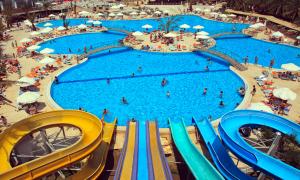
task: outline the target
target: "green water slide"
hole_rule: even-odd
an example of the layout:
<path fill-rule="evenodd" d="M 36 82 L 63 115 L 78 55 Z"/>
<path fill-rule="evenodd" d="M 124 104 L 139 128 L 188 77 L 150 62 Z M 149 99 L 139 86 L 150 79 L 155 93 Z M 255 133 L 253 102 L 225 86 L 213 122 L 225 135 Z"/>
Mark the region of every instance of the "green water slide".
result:
<path fill-rule="evenodd" d="M 202 154 L 196 147 L 192 142 L 186 130 L 184 120 L 178 121 L 170 120 L 169 118 L 169 121 L 172 137 L 175 144 L 181 155 L 185 161 L 192 173 L 196 179 L 207 180 L 219 180 L 224 179 L 218 172 Z"/>

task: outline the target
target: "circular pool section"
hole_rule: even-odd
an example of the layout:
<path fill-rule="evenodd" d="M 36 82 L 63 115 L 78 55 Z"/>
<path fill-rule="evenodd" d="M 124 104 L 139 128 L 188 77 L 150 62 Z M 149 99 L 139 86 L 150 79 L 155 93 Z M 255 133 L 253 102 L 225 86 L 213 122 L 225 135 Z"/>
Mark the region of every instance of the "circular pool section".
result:
<path fill-rule="evenodd" d="M 168 118 L 175 119 L 185 118 L 188 126 L 193 116 L 197 119 L 210 116 L 215 119 L 234 109 L 237 103 L 241 103 L 242 99 L 236 91 L 239 87 L 244 85 L 242 80 L 229 69 L 229 65 L 222 60 L 215 58 L 209 63 L 205 54 L 189 53 L 153 53 L 127 49 L 128 48 L 121 48 L 103 52 L 90 56 L 88 61 L 72 68 L 59 75 L 59 84 L 52 84 L 51 89 L 51 95 L 57 104 L 66 109 L 77 109 L 80 107 L 102 118 L 103 109 L 106 108 L 109 112 L 105 119 L 110 121 L 117 117 L 118 119 L 118 125 L 125 126 L 128 119 L 134 118 L 139 121 L 150 120 L 157 120 L 160 127 L 168 127 Z M 161 82 L 164 77 L 168 80 L 168 84 L 162 88 Z M 129 101 L 127 105 L 121 102 L 123 96 Z M 221 100 L 225 102 L 225 107 L 218 107 Z M 204 88 L 209 88 L 206 95 L 202 94 Z M 205 66 L 209 65 L 209 72 L 204 71 Z M 223 98 L 219 97 L 220 91 L 224 92 Z M 170 98 L 166 95 L 169 90 Z M 110 79 L 109 84 L 106 79 Z M 140 66 L 142 70 L 138 70 Z"/>

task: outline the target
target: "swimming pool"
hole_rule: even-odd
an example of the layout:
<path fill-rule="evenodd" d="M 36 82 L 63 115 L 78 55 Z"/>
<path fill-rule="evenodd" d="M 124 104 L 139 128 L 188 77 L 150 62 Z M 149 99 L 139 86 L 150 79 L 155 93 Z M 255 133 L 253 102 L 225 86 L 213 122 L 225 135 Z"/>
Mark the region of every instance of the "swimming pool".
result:
<path fill-rule="evenodd" d="M 205 27 L 203 30 L 208 32 L 211 34 L 215 34 L 223 32 L 231 32 L 234 24 L 234 27 L 235 25 L 237 31 L 240 31 L 245 28 L 249 26 L 248 24 L 232 23 L 223 22 L 208 20 L 198 16 L 192 15 L 181 15 L 176 17 L 180 19 L 177 23 L 178 26 L 185 23 L 190 25 L 191 27 L 191 28 L 185 31 L 195 32 L 195 31 L 192 27 L 193 26 L 197 25 L 201 25 Z M 144 31 L 146 30 L 142 28 L 143 25 L 148 24 L 152 25 L 153 27 L 154 28 L 150 30 L 157 30 L 159 26 L 159 22 L 155 19 L 142 19 L 138 20 L 101 20 L 102 23 L 104 27 L 109 27 L 120 28 L 125 29 L 131 31 Z M 51 20 L 46 22 L 38 23 L 37 26 L 43 28 L 45 23 L 49 22 L 53 24 L 52 28 L 58 27 L 63 25 L 63 21 L 61 20 Z M 70 19 L 70 26 L 76 26 L 81 24 L 85 24 L 88 19 Z M 160 18 L 165 22 L 166 18 Z M 178 28 L 174 29 L 178 31 Z"/>
<path fill-rule="evenodd" d="M 191 121 L 191 117 L 202 118 L 211 115 L 214 119 L 234 109 L 237 103 L 241 103 L 242 99 L 235 90 L 244 84 L 242 80 L 229 70 L 228 64 L 219 59 L 213 59 L 209 72 L 205 72 L 204 68 L 208 63 L 205 56 L 193 53 L 152 53 L 122 48 L 120 49 L 114 49 L 109 53 L 106 51 L 91 56 L 88 61 L 72 68 L 66 71 L 59 76 L 60 84 L 52 84 L 51 91 L 52 98 L 64 109 L 76 109 L 82 107 L 89 112 L 101 117 L 104 108 L 108 109 L 109 113 L 106 118 L 109 121 L 118 116 L 118 125 L 126 126 L 126 121 L 132 118 L 139 120 L 158 120 L 159 127 L 168 127 L 167 118 L 175 119 L 184 118 Z M 219 92 L 224 90 L 224 95 L 223 99 L 225 107 L 219 107 Z M 164 87 L 160 86 L 163 78 L 167 78 L 169 84 Z M 120 102 L 122 97 L 126 98 L 129 104 L 125 105 Z M 205 87 L 209 89 L 207 95 L 201 95 Z M 141 73 L 137 70 L 139 66 L 143 67 Z M 165 96 L 168 90 L 170 93 L 170 97 Z M 110 77 L 110 82 L 108 85 L 106 79 Z M 136 73 L 134 77 L 130 77 L 132 73 Z"/>
<path fill-rule="evenodd" d="M 274 68 L 281 68 L 281 65 L 287 63 L 293 63 L 300 66 L 300 48 L 295 47 L 287 45 L 273 43 L 255 39 L 247 36 L 235 35 L 230 35 L 228 36 L 224 36 L 216 39 L 216 46 L 212 48 L 215 49 L 226 54 L 228 54 L 233 57 L 240 62 L 243 62 L 243 58 L 247 56 L 249 57 L 249 62 L 254 63 L 255 56 L 259 57 L 258 64 L 265 66 L 269 66 L 270 60 L 274 58 L 275 60 Z"/>
<path fill-rule="evenodd" d="M 110 32 L 90 33 L 86 33 L 67 36 L 65 36 L 46 41 L 38 45 L 41 46 L 40 50 L 44 49 L 45 48 L 50 48 L 56 50 L 51 54 L 82 54 L 84 50 L 83 50 L 85 46 L 88 49 L 93 48 L 97 48 L 113 43 L 117 42 L 125 37 L 125 34 L 114 32 L 108 31 Z"/>

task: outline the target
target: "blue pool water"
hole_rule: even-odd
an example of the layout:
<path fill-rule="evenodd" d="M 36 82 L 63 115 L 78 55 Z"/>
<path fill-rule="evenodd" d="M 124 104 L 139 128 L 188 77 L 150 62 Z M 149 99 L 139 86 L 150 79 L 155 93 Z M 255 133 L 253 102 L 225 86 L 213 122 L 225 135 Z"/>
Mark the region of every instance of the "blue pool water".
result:
<path fill-rule="evenodd" d="M 84 50 L 83 50 L 85 46 L 88 49 L 92 48 L 96 48 L 104 46 L 113 42 L 117 42 L 125 37 L 125 35 L 121 33 L 115 32 L 105 32 L 101 33 L 88 33 L 73 35 L 56 38 L 55 39 L 46 41 L 38 45 L 41 46 L 40 50 L 44 49 L 45 48 L 50 48 L 56 50 L 52 53 L 55 54 L 70 54 L 69 49 L 70 47 L 71 53 L 72 54 L 82 54 Z M 80 49 L 80 51 L 77 50 Z"/>
<path fill-rule="evenodd" d="M 139 126 L 139 137 L 138 142 L 139 140 L 138 149 L 138 166 L 137 179 L 149 180 L 148 179 L 148 164 L 147 149 L 151 148 L 149 147 L 147 147 L 147 142 L 146 138 L 147 138 L 146 134 L 147 134 L 146 126 L 146 122 L 144 121 L 140 121 Z"/>
<path fill-rule="evenodd" d="M 210 34 L 214 34 L 222 32 L 231 32 L 233 27 L 233 23 L 227 23 L 215 21 L 204 19 L 198 16 L 192 15 L 184 15 L 180 16 L 176 16 L 180 19 L 179 20 L 176 25 L 180 25 L 185 23 L 190 25 L 191 27 L 199 24 L 205 27 L 204 30 L 210 33 Z M 155 19 L 142 19 L 140 20 L 101 20 L 103 26 L 108 27 L 112 27 L 125 29 L 131 31 L 143 31 L 142 26 L 146 24 L 151 24 L 154 28 L 150 30 L 156 30 L 159 26 L 159 22 Z M 53 24 L 53 28 L 64 25 L 62 20 L 49 20 L 51 21 L 44 22 L 37 24 L 37 26 L 42 28 L 45 23 L 49 22 Z M 85 24 L 85 22 L 89 19 L 70 19 L 70 26 L 76 26 L 81 24 Z M 240 31 L 245 28 L 249 26 L 250 25 L 244 24 L 240 24 L 236 23 L 235 26 L 237 31 Z M 186 30 L 194 32 L 195 30 L 191 28 Z M 165 22 L 166 18 L 160 18 Z M 179 28 L 175 28 L 176 31 Z"/>
<path fill-rule="evenodd" d="M 110 113 L 105 119 L 111 120 L 118 116 L 118 125 L 126 125 L 127 120 L 133 118 L 140 120 L 158 120 L 159 127 L 168 127 L 167 121 L 168 117 L 174 119 L 183 117 L 190 120 L 192 116 L 199 118 L 206 117 L 210 115 L 215 119 L 227 112 L 233 110 L 242 99 L 235 90 L 244 84 L 235 74 L 230 71 L 228 65 L 219 59 L 213 59 L 213 63 L 210 66 L 210 72 L 206 72 L 202 69 L 207 65 L 206 57 L 193 53 L 153 53 L 124 49 L 113 49 L 110 54 L 107 51 L 91 56 L 87 62 L 70 69 L 61 74 L 59 77 L 60 84 L 53 84 L 51 90 L 51 94 L 54 100 L 64 109 L 77 109 L 81 107 L 101 118 L 103 109 L 107 108 Z M 218 105 L 220 101 L 219 93 L 222 89 L 224 92 L 224 99 L 225 107 L 222 108 Z M 164 77 L 170 82 L 164 87 L 161 86 L 161 82 Z M 125 105 L 120 102 L 122 97 L 126 98 L 129 104 Z M 202 95 L 203 90 L 207 86 L 208 92 L 207 96 Z M 167 98 L 166 91 L 170 91 L 171 96 Z M 140 65 L 142 68 L 142 72 L 136 71 Z M 111 79 L 108 85 L 106 81 L 107 77 Z M 136 73 L 134 77 L 130 77 L 132 73 Z"/>
<path fill-rule="evenodd" d="M 186 125 L 190 125 L 193 116 L 197 119 L 211 115 L 214 120 L 227 112 L 233 110 L 243 99 L 237 94 L 236 89 L 243 85 L 242 80 L 229 70 L 229 65 L 222 60 L 214 57 L 209 67 L 209 72 L 204 72 L 204 67 L 208 64 L 206 60 L 208 54 L 194 53 L 152 53 L 122 48 L 98 53 L 91 56 L 87 62 L 67 70 L 59 76 L 60 84 L 53 84 L 51 88 L 51 94 L 54 100 L 64 109 L 77 109 L 81 107 L 101 118 L 104 107 L 110 112 L 105 119 L 109 121 L 118 116 L 118 125 L 126 125 L 127 120 L 133 118 L 140 120 L 158 120 L 159 127 L 168 127 L 167 118 L 173 119 L 184 118 L 188 121 Z M 266 42 L 243 36 L 229 36 L 216 39 L 218 44 L 213 48 L 231 56 L 241 62 L 248 54 L 250 63 L 254 61 L 254 56 L 259 56 L 259 64 L 268 66 L 271 58 L 275 59 L 275 67 L 279 69 L 281 64 L 291 62 L 299 65 L 298 48 Z M 94 48 L 106 45 L 124 38 L 124 34 L 113 32 L 105 33 L 92 33 L 67 36 L 48 41 L 41 44 L 42 48 L 53 48 L 57 54 L 68 54 L 70 46 L 72 53 L 81 54 L 77 49 L 82 49 L 86 46 L 89 50 L 90 44 Z M 231 31 L 233 24 L 207 20 L 196 16 L 181 16 L 182 18 L 178 24 L 186 23 L 192 26 L 199 24 L 205 26 L 204 30 L 212 34 Z M 133 31 L 142 30 L 141 26 L 147 23 L 153 25 L 155 30 L 158 26 L 158 22 L 152 19 L 144 20 L 125 20 L 103 21 L 103 26 L 122 28 Z M 226 107 L 219 107 L 219 94 L 220 90 L 224 91 L 223 100 Z M 87 19 L 72 19 L 71 25 L 80 25 Z M 161 87 L 162 78 L 168 78 L 169 84 L 165 87 Z M 50 21 L 56 27 L 63 24 L 60 20 Z M 122 97 L 126 98 L 130 104 L 125 105 L 120 102 Z M 248 26 L 244 24 L 237 24 L 238 31 Z M 205 87 L 208 88 L 208 93 L 205 97 L 202 93 Z M 139 66 L 143 67 L 141 73 L 137 70 Z M 168 90 L 171 95 L 168 99 L 166 95 Z M 111 80 L 107 85 L 107 78 Z M 136 75 L 131 77 L 132 72 Z M 37 25 L 42 26 L 43 22 Z"/>
<path fill-rule="evenodd" d="M 264 66 L 269 66 L 270 60 L 274 58 L 275 60 L 274 68 L 281 68 L 281 65 L 287 63 L 293 63 L 300 66 L 300 48 L 295 47 L 286 45 L 273 43 L 259 40 L 252 38 L 244 36 L 226 36 L 224 37 L 216 38 L 217 44 L 213 49 L 215 49 L 226 54 L 228 54 L 243 63 L 243 58 L 249 55 L 249 62 L 254 63 L 255 56 L 258 56 L 259 60 L 258 63 Z"/>

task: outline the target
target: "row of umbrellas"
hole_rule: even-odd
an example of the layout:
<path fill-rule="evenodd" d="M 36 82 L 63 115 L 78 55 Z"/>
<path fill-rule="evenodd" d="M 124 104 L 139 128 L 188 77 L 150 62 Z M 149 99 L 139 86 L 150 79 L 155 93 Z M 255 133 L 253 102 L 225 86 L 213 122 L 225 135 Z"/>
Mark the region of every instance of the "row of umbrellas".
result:
<path fill-rule="evenodd" d="M 211 38 L 207 35 L 209 35 L 209 33 L 204 31 L 199 31 L 201 32 L 197 32 L 197 34 L 196 38 L 199 39 L 208 39 Z M 164 37 L 173 38 L 178 37 L 176 36 L 180 36 L 179 35 L 173 32 L 168 32 L 170 33 L 165 34 Z M 139 31 L 136 31 L 131 34 L 134 36 L 140 36 L 144 35 L 143 33 Z M 151 26 L 144 26 L 149 28 Z"/>

